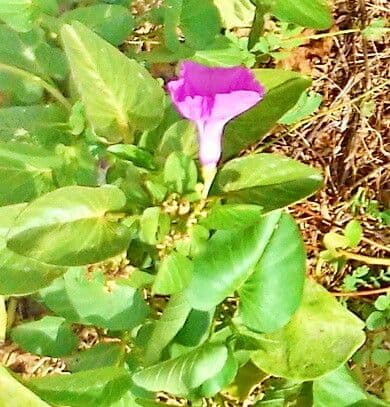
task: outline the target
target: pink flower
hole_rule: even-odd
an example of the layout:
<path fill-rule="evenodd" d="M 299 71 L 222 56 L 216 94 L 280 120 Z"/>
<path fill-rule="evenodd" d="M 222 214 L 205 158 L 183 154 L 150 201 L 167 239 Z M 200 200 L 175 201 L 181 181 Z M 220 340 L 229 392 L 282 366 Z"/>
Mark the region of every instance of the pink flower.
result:
<path fill-rule="evenodd" d="M 198 131 L 200 152 L 199 156 L 202 166 L 215 168 L 221 156 L 221 146 L 224 126 L 232 119 L 254 106 L 263 98 L 265 91 L 264 87 L 257 81 L 249 69 L 242 67 L 225 68 L 204 66 L 190 61 L 186 61 L 181 64 L 179 79 L 169 82 L 167 86 L 173 102 L 177 109 L 183 116 L 196 124 Z"/>

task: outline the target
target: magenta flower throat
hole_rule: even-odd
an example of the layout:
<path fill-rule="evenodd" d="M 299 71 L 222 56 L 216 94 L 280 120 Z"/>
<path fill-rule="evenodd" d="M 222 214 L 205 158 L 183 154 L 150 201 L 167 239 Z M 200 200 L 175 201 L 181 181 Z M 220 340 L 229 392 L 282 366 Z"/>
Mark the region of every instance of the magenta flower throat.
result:
<path fill-rule="evenodd" d="M 167 87 L 174 104 L 181 115 L 195 123 L 198 129 L 199 151 L 199 157 L 202 167 L 215 168 L 221 156 L 222 139 L 224 127 L 230 120 L 254 106 L 263 98 L 265 91 L 264 87 L 256 80 L 251 70 L 243 67 L 224 68 L 218 67 L 208 67 L 190 61 L 186 61 L 181 64 L 179 78 L 168 83 Z"/>

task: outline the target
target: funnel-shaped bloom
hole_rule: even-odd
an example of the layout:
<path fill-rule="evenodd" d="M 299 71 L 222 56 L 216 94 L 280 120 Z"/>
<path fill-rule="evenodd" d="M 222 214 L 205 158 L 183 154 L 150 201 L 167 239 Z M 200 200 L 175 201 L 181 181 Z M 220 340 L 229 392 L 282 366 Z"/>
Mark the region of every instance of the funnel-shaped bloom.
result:
<path fill-rule="evenodd" d="M 265 91 L 263 86 L 257 82 L 249 69 L 242 67 L 225 68 L 204 66 L 190 61 L 186 61 L 181 64 L 179 79 L 167 83 L 168 89 L 174 104 L 179 112 L 186 118 L 196 123 L 198 129 L 200 153 L 199 158 L 203 167 L 216 167 L 221 155 L 221 149 L 223 129 L 227 122 L 252 107 L 263 98 Z"/>

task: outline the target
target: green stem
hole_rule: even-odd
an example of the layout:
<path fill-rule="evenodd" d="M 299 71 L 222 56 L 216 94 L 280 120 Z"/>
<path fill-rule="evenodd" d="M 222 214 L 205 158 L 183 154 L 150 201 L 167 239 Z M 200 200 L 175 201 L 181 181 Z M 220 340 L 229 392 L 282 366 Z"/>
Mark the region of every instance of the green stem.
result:
<path fill-rule="evenodd" d="M 202 176 L 204 181 L 204 185 L 201 198 L 203 199 L 201 200 L 206 200 L 208 196 L 208 194 L 210 190 L 215 177 L 217 173 L 217 168 L 213 166 L 206 166 L 202 167 Z"/>
<path fill-rule="evenodd" d="M 318 34 L 307 36 L 298 37 L 298 39 L 302 38 L 303 39 L 317 40 L 320 39 L 332 37 L 341 35 L 345 35 L 355 33 L 359 33 L 362 31 L 358 28 L 355 29 L 341 30 L 340 31 L 324 33 L 322 34 Z"/>
<path fill-rule="evenodd" d="M 249 35 L 248 44 L 248 50 L 251 50 L 255 45 L 258 41 L 260 37 L 263 32 L 264 26 L 264 16 L 268 10 L 268 8 L 263 5 L 258 5 L 255 10 L 255 14 L 251 30 Z"/>
<path fill-rule="evenodd" d="M 28 80 L 36 83 L 40 85 L 60 103 L 68 110 L 72 109 L 71 108 L 71 104 L 69 102 L 56 87 L 43 80 L 42 78 L 22 69 L 2 63 L 0 63 L 0 71 L 4 71 L 13 74 L 17 75 Z"/>
<path fill-rule="evenodd" d="M 379 258 L 361 255 L 353 253 L 343 250 L 339 249 L 341 250 L 337 250 L 337 252 L 347 259 L 360 261 L 361 262 L 372 265 L 378 265 L 389 266 L 390 268 L 390 258 Z"/>
<path fill-rule="evenodd" d="M 7 330 L 9 330 L 13 325 L 15 321 L 16 317 L 16 313 L 18 302 L 16 298 L 14 297 L 10 297 L 8 301 L 7 312 Z"/>

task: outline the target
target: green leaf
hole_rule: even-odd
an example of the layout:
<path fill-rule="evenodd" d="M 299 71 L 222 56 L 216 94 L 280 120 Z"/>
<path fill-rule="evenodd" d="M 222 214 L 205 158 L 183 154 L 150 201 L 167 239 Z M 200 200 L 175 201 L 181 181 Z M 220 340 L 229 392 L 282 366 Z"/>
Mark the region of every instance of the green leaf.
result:
<path fill-rule="evenodd" d="M 161 207 L 148 207 L 143 213 L 140 219 L 140 227 L 139 236 L 142 241 L 150 245 L 154 245 L 162 241 L 166 235 L 169 231 L 170 227 L 170 219 L 168 215 L 162 211 Z"/>
<path fill-rule="evenodd" d="M 25 323 L 14 328 L 11 332 L 11 337 L 14 342 L 20 346 L 24 350 L 42 356 L 60 357 L 69 354 L 75 350 L 78 344 L 78 338 L 73 332 L 70 325 L 63 318 L 52 316 L 46 316 L 39 320 Z"/>
<path fill-rule="evenodd" d="M 232 0 L 228 1 L 224 0 L 213 0 L 218 9 L 220 13 L 223 27 L 229 29 L 237 27 L 248 27 L 252 24 L 254 16 L 255 8 L 250 0 Z"/>
<path fill-rule="evenodd" d="M 75 22 L 71 25 L 65 25 L 61 31 L 66 53 L 72 69 L 72 74 L 85 107 L 87 116 L 96 134 L 111 143 L 116 143 L 123 140 L 132 142 L 134 131 L 157 127 L 163 115 L 163 92 L 157 81 L 152 78 L 148 71 L 133 60 L 129 59 L 119 51 L 80 23 Z"/>
<path fill-rule="evenodd" d="M 185 44 L 195 49 L 200 49 L 204 48 L 213 41 L 215 37 L 220 31 L 221 27 L 219 14 L 217 9 L 212 0 L 203 0 L 200 2 L 197 0 L 184 0 L 182 4 L 180 23 L 180 27 L 185 37 Z"/>
<path fill-rule="evenodd" d="M 165 43 L 168 49 L 173 52 L 177 51 L 181 45 L 177 37 L 177 30 L 179 27 L 185 38 L 185 46 L 196 49 L 201 49 L 207 46 L 219 32 L 221 28 L 219 18 L 219 13 L 212 0 L 204 0 L 200 3 L 195 0 L 166 0 L 164 6 L 165 6 L 164 25 L 164 35 Z"/>
<path fill-rule="evenodd" d="M 175 337 L 175 342 L 187 347 L 195 347 L 204 342 L 208 338 L 212 324 L 213 317 L 215 312 L 214 308 L 208 311 L 191 310 L 183 326 L 180 330 Z"/>
<path fill-rule="evenodd" d="M 25 295 L 30 294 L 42 288 L 47 286 L 54 280 L 66 272 L 67 268 L 49 265 L 17 254 L 13 252 L 5 247 L 5 242 L 0 241 L 0 294 L 7 295 Z"/>
<path fill-rule="evenodd" d="M 17 253 L 45 263 L 63 266 L 73 266 L 84 265 L 101 261 L 119 254 L 127 249 L 130 238 L 129 230 L 114 220 L 110 220 L 108 212 L 121 210 L 125 203 L 125 197 L 122 191 L 115 187 L 107 186 L 96 188 L 74 186 L 61 188 L 42 196 L 31 203 L 21 213 L 13 225 L 7 237 L 7 247 Z"/>
<path fill-rule="evenodd" d="M 261 348 L 252 355 L 252 360 L 259 368 L 272 375 L 301 381 L 312 380 L 330 372 L 342 366 L 365 341 L 365 336 L 362 330 L 364 326 L 363 322 L 347 310 L 321 286 L 307 279 L 305 287 L 303 299 L 300 307 L 288 324 L 276 332 L 260 336 L 262 338 Z"/>
<path fill-rule="evenodd" d="M 13 29 L 17 31 L 26 32 L 32 29 L 34 20 L 43 12 L 48 13 L 55 13 L 58 7 L 55 0 L 3 0 L 0 4 L 0 18 Z"/>
<path fill-rule="evenodd" d="M 327 0 L 301 0 L 298 2 L 295 0 L 276 0 L 272 6 L 271 13 L 275 15 L 280 20 L 309 28 L 313 28 L 319 30 L 325 30 L 331 27 L 333 21 L 330 7 L 328 4 Z"/>
<path fill-rule="evenodd" d="M 0 143 L 0 178 L 10 180 L 6 183 L 1 183 L 0 188 L 0 205 L 6 205 L 28 201 L 54 188 L 53 169 L 58 168 L 62 165 L 61 160 L 48 151 L 40 147 L 23 143 L 11 143 Z"/>
<path fill-rule="evenodd" d="M 379 40 L 384 36 L 390 31 L 390 28 L 387 27 L 387 23 L 386 19 L 382 18 L 375 18 L 377 19 L 373 19 L 369 25 L 363 29 L 362 33 L 365 38 L 369 40 L 375 41 Z"/>
<path fill-rule="evenodd" d="M 85 7 L 80 7 L 64 13 L 61 17 L 61 21 L 65 23 L 71 23 L 74 21 L 78 21 L 101 36 L 105 40 L 116 46 L 120 45 L 128 38 L 134 27 L 134 19 L 129 9 L 120 5 L 113 5 L 98 4 Z"/>
<path fill-rule="evenodd" d="M 85 407 L 108 406 L 120 399 L 131 386 L 131 377 L 126 369 L 117 367 L 107 367 L 103 368 L 79 372 L 68 375 L 55 375 L 39 378 L 35 378 L 25 382 L 25 384 L 46 401 L 52 404 L 59 405 L 64 405 L 72 407 Z"/>
<path fill-rule="evenodd" d="M 107 151 L 124 160 L 130 161 L 136 166 L 152 170 L 157 168 L 155 164 L 153 156 L 147 151 L 133 145 L 121 144 L 117 144 L 108 147 Z"/>
<path fill-rule="evenodd" d="M 18 33 L 1 24 L 0 27 L 0 64 L 15 67 L 42 77 L 48 82 L 52 78 L 58 80 L 64 80 L 68 74 L 68 66 L 63 52 L 58 48 L 51 46 L 45 40 L 45 34 L 41 29 L 36 28 L 28 33 Z M 1 71 L 3 66 L 0 69 Z"/>
<path fill-rule="evenodd" d="M 64 268 L 50 266 L 16 254 L 5 247 L 5 238 L 10 228 L 19 214 L 26 206 L 26 204 L 19 204 L 15 205 L 0 207 L 0 294 L 7 295 L 29 294 L 41 288 L 50 284 L 49 283 L 67 270 Z"/>
<path fill-rule="evenodd" d="M 256 63 L 254 55 L 244 48 L 236 41 L 234 41 L 226 36 L 218 35 L 214 42 L 210 43 L 207 47 L 201 50 L 197 50 L 193 55 L 189 55 L 186 59 L 190 58 L 195 61 L 202 64 L 211 66 L 230 67 L 238 65 L 243 65 L 250 67 Z"/>
<path fill-rule="evenodd" d="M 46 306 L 58 315 L 62 316 L 70 322 L 91 325 L 112 330 L 122 330 L 131 329 L 142 323 L 145 319 L 148 313 L 148 309 L 139 292 L 121 280 L 111 281 L 106 281 L 101 273 L 97 273 L 88 278 L 83 268 L 72 268 L 61 279 L 57 280 L 49 287 L 40 292 L 41 297 Z"/>
<path fill-rule="evenodd" d="M 157 362 L 160 358 L 162 352 L 165 348 L 173 339 L 183 326 L 191 310 L 191 307 L 183 295 L 179 294 L 171 297 L 160 319 L 155 322 L 152 332 L 146 346 L 145 355 L 145 362 L 149 364 Z"/>
<path fill-rule="evenodd" d="M 360 224 L 357 220 L 351 220 L 346 226 L 344 232 L 344 234 L 347 239 L 348 243 L 348 247 L 354 248 L 358 246 L 358 245 L 361 240 L 363 232 L 362 228 Z"/>
<path fill-rule="evenodd" d="M 306 259 L 304 244 L 297 226 L 290 215 L 283 213 L 279 219 L 264 251 L 252 274 L 239 291 L 240 297 L 240 315 L 245 325 L 252 330 L 260 332 L 272 332 L 284 326 L 291 318 L 299 306 L 301 301 L 305 277 Z"/>
<path fill-rule="evenodd" d="M 353 405 L 359 401 L 367 399 L 367 395 L 364 391 L 358 384 L 352 376 L 349 370 L 344 366 L 341 367 L 319 378 L 313 382 L 313 407 L 347 407 Z"/>
<path fill-rule="evenodd" d="M 111 366 L 117 366 L 122 355 L 122 345 L 118 343 L 99 343 L 91 348 L 83 351 L 80 351 L 69 357 L 64 359 L 68 370 L 72 373 L 99 368 Z"/>
<path fill-rule="evenodd" d="M 215 376 L 209 379 L 201 385 L 199 389 L 196 390 L 195 394 L 204 397 L 211 397 L 215 395 L 231 383 L 234 379 L 237 373 L 238 369 L 238 363 L 233 352 L 230 348 L 228 351 L 228 356 L 224 366 L 219 373 Z"/>
<path fill-rule="evenodd" d="M 218 374 L 224 366 L 228 356 L 227 348 L 224 345 L 208 343 L 190 352 L 173 359 L 148 367 L 138 372 L 133 375 L 133 380 L 135 384 L 150 391 L 165 391 L 177 396 L 185 396 L 208 380 Z"/>
<path fill-rule="evenodd" d="M 371 331 L 383 328 L 387 328 L 385 327 L 388 326 L 388 322 L 385 313 L 380 311 L 373 311 L 368 317 L 366 321 L 366 323 L 367 329 Z"/>
<path fill-rule="evenodd" d="M 0 138 L 4 141 L 34 141 L 43 146 L 49 148 L 53 147 L 59 143 L 68 143 L 70 138 L 68 131 L 67 118 L 67 114 L 63 109 L 56 105 L 37 105 L 35 106 L 28 106 L 24 107 L 16 106 L 0 109 Z"/>
<path fill-rule="evenodd" d="M 10 407 L 50 407 L 50 406 L 16 380 L 6 369 L 6 368 L 0 365 L 0 405 Z"/>
<path fill-rule="evenodd" d="M 234 159 L 225 164 L 218 173 L 212 189 L 211 193 L 215 195 L 221 195 L 230 203 L 255 204 L 261 206 L 265 212 L 284 207 L 302 199 L 314 193 L 322 185 L 322 178 L 319 171 L 292 159 L 274 154 L 265 153 L 246 156 Z"/>
<path fill-rule="evenodd" d="M 168 157 L 165 163 L 164 170 L 164 181 L 167 187 L 173 192 L 181 194 L 194 191 L 197 182 L 198 172 L 195 163 L 192 159 L 180 152 L 173 152 Z"/>
<path fill-rule="evenodd" d="M 152 289 L 153 294 L 168 295 L 177 293 L 186 288 L 191 278 L 193 266 L 193 263 L 186 257 L 177 252 L 174 251 L 164 258 L 159 267 Z"/>
<path fill-rule="evenodd" d="M 311 80 L 307 77 L 293 72 L 275 69 L 260 69 L 254 71 L 256 78 L 266 87 L 266 94 L 263 100 L 249 110 L 230 122 L 225 128 L 223 144 L 223 158 L 226 159 L 233 156 L 248 146 L 261 140 L 272 128 L 283 115 L 295 106 L 304 90 L 310 86 Z"/>
<path fill-rule="evenodd" d="M 174 152 L 180 152 L 191 158 L 196 158 L 198 150 L 197 132 L 195 126 L 189 120 L 181 120 L 174 123 L 164 132 L 156 153 L 158 160 L 164 162 L 169 155 Z"/>
<path fill-rule="evenodd" d="M 311 115 L 318 109 L 322 102 L 323 98 L 320 94 L 312 92 L 303 92 L 296 105 L 281 118 L 277 121 L 282 124 L 289 125 L 296 123 L 305 118 Z"/>
<path fill-rule="evenodd" d="M 253 267 L 262 255 L 279 220 L 280 212 L 274 212 L 268 216 L 261 218 L 256 225 L 235 231 L 217 231 L 209 241 L 205 249 L 194 258 L 194 269 L 192 279 L 185 293 L 192 307 L 196 309 L 206 311 L 211 309 L 240 287 L 253 271 Z"/>
<path fill-rule="evenodd" d="M 390 310 L 390 294 L 386 294 L 388 295 L 382 295 L 377 298 L 374 304 L 375 308 L 380 311 Z"/>
<path fill-rule="evenodd" d="M 241 204 L 223 205 L 217 204 L 211 208 L 206 218 L 200 220 L 200 224 L 210 229 L 221 230 L 228 230 L 247 227 L 257 222 L 262 214 L 262 206 Z"/>

